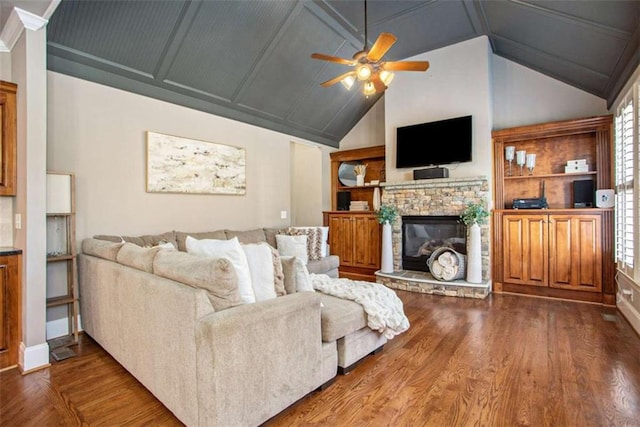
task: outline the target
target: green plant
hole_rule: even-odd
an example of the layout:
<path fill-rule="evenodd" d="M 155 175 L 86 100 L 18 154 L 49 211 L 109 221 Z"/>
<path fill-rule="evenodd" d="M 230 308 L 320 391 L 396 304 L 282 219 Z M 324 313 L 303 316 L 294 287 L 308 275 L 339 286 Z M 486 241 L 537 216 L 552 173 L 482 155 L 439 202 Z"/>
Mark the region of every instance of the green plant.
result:
<path fill-rule="evenodd" d="M 472 225 L 476 223 L 479 225 L 484 224 L 489 214 L 483 203 L 469 203 L 465 209 L 460 217 L 461 221 L 467 226 Z"/>
<path fill-rule="evenodd" d="M 393 224 L 398 216 L 398 212 L 397 208 L 393 205 L 389 204 L 382 204 L 376 212 L 379 223 L 382 224 L 386 223 Z"/>

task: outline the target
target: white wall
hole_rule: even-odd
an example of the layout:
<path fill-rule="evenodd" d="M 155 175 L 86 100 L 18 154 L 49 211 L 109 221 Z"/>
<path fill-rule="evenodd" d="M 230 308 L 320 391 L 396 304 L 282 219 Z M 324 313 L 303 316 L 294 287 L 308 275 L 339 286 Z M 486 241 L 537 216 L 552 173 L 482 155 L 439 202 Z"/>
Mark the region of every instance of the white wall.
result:
<path fill-rule="evenodd" d="M 323 219 L 323 183 L 325 180 L 322 173 L 322 151 L 318 146 L 305 144 L 296 142 L 291 142 L 291 210 L 290 214 L 291 225 L 296 226 L 305 226 L 309 225 L 318 226 L 322 225 Z"/>
<path fill-rule="evenodd" d="M 493 130 L 525 125 L 607 114 L 606 100 L 598 97 L 527 68 L 516 63 L 496 55 L 492 55 L 493 115 Z"/>
<path fill-rule="evenodd" d="M 48 132 L 48 169 L 74 173 L 76 177 L 77 240 L 98 234 L 137 235 L 171 230 L 202 231 L 226 228 L 241 230 L 256 227 L 289 225 L 289 219 L 280 220 L 281 210 L 291 211 L 290 180 L 290 148 L 291 136 L 82 80 L 53 72 L 48 72 L 49 101 Z M 146 131 L 151 131 L 246 148 L 247 174 L 247 191 L 245 196 L 172 194 L 145 193 Z M 322 147 L 323 152 L 329 152 L 329 147 Z M 303 140 L 299 142 L 316 145 Z"/>
<path fill-rule="evenodd" d="M 385 145 L 385 96 L 383 95 L 371 108 L 340 142 L 340 149 L 345 150 L 371 146 Z M 352 90 L 355 90 L 356 85 Z"/>
<path fill-rule="evenodd" d="M 49 353 L 46 341 L 45 316 L 46 306 L 46 209 L 45 205 L 46 185 L 47 115 L 46 56 L 46 26 L 36 30 L 25 29 L 11 52 L 12 79 L 18 85 L 17 102 L 17 194 L 14 200 L 14 213 L 22 215 L 22 228 L 14 233 L 14 246 L 23 250 L 23 287 L 22 291 L 23 307 L 23 332 L 20 362 L 23 370 L 37 369 L 49 363 Z"/>
<path fill-rule="evenodd" d="M 413 168 L 395 169 L 395 133 L 396 127 L 469 115 L 473 115 L 473 146 L 472 155 L 473 161 L 449 166 L 450 177 L 467 177 L 484 175 L 491 179 L 491 131 L 492 117 L 490 59 L 491 55 L 488 40 L 484 36 L 412 57 L 407 60 L 430 61 L 430 68 L 425 72 L 397 72 L 385 96 L 386 160 L 386 176 L 388 182 L 399 182 L 413 179 Z M 441 141 L 439 144 L 446 145 L 448 141 Z M 424 150 L 431 149 L 425 145 Z"/>

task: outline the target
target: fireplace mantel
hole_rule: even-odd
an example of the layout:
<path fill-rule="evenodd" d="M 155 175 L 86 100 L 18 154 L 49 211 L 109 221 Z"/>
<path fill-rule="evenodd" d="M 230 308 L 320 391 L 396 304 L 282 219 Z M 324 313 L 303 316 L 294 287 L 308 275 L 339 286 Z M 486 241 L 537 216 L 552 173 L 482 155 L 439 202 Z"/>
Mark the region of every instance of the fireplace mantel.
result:
<path fill-rule="evenodd" d="M 393 191 L 413 189 L 439 187 L 475 186 L 481 186 L 488 183 L 488 178 L 485 176 L 477 176 L 475 177 L 445 178 L 417 180 L 396 182 L 385 182 L 379 184 L 385 191 Z"/>

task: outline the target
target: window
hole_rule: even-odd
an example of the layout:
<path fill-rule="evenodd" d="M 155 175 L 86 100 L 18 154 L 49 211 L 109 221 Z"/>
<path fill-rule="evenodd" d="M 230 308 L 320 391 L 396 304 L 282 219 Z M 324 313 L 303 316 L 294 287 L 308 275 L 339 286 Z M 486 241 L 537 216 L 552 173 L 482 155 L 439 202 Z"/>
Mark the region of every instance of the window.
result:
<path fill-rule="evenodd" d="M 615 164 L 616 216 L 615 222 L 616 234 L 615 247 L 618 270 L 626 274 L 637 282 L 640 278 L 640 266 L 635 260 L 640 247 L 640 233 L 637 232 L 640 222 L 638 206 L 640 190 L 640 147 L 639 143 L 640 133 L 640 104 L 639 100 L 640 82 L 640 77 L 632 86 L 628 93 L 617 108 L 615 116 Z"/>

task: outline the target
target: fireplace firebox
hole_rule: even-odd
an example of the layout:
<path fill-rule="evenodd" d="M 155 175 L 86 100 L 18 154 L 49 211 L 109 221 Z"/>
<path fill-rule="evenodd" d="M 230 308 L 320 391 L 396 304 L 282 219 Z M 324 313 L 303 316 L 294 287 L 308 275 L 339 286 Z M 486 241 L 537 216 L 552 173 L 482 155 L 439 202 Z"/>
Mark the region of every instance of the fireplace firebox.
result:
<path fill-rule="evenodd" d="M 412 270 L 429 272 L 427 260 L 438 247 L 449 247 L 462 254 L 466 254 L 466 226 L 459 221 L 459 216 L 402 216 L 402 269 L 407 270 Z"/>

